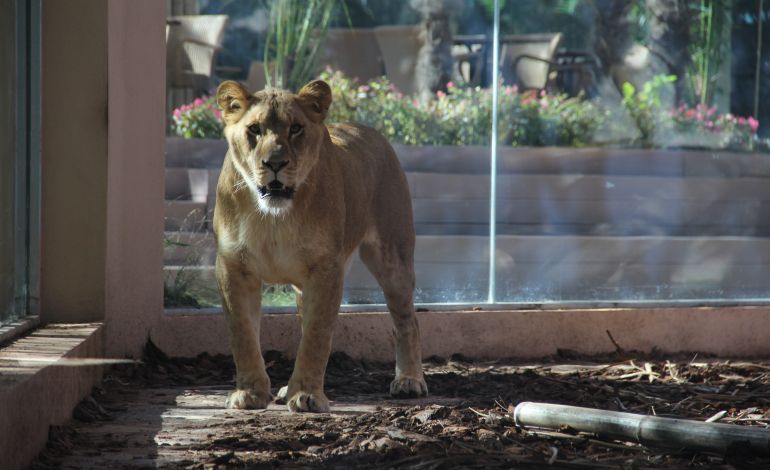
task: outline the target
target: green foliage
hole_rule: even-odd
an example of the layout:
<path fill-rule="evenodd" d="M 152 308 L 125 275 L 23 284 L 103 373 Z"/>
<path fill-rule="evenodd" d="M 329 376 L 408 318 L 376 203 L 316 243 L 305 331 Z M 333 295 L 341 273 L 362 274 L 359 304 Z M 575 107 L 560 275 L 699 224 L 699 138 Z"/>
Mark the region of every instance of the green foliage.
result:
<path fill-rule="evenodd" d="M 661 124 L 660 116 L 664 115 L 661 111 L 662 103 L 662 96 L 667 85 L 676 81 L 676 76 L 670 75 L 658 75 L 643 85 L 642 90 L 638 91 L 631 83 L 625 82 L 622 87 L 623 98 L 622 102 L 640 132 L 640 144 L 644 147 L 652 147 L 656 134 Z"/>
<path fill-rule="evenodd" d="M 709 107 L 699 104 L 691 108 L 683 105 L 668 113 L 671 123 L 671 128 L 675 135 L 686 136 L 690 141 L 707 143 L 716 141 L 718 146 L 741 149 L 752 149 L 759 122 L 753 117 L 741 117 L 730 114 L 718 114 L 715 106 Z"/>
<path fill-rule="evenodd" d="M 261 305 L 264 307 L 294 307 L 296 304 L 296 295 L 292 287 L 289 285 L 265 284 L 262 290 L 262 298 Z"/>
<path fill-rule="evenodd" d="M 391 142 L 410 145 L 489 145 L 491 135 L 492 95 L 490 89 L 464 88 L 449 84 L 449 93 L 438 92 L 436 99 L 424 104 L 401 94 L 384 77 L 361 85 L 338 72 L 327 72 L 320 77 L 329 83 L 335 97 L 328 118 L 328 122 L 360 122 L 381 131 Z M 595 130 L 604 123 L 606 114 L 594 104 L 581 98 L 568 98 L 564 96 L 533 92 L 519 93 L 516 87 L 503 87 L 499 96 L 498 116 L 499 120 L 498 134 L 502 144 L 521 146 L 563 145 L 580 146 L 590 143 Z"/>
<path fill-rule="evenodd" d="M 215 288 L 207 287 L 201 280 L 201 273 L 200 268 L 204 242 L 187 242 L 186 232 L 181 227 L 177 232 L 167 233 L 163 240 L 163 247 L 165 252 L 172 252 L 176 250 L 183 250 L 185 256 L 181 264 L 174 269 L 167 269 L 164 276 L 164 307 L 169 308 L 189 307 L 196 308 L 210 307 L 219 304 L 219 294 Z M 199 230 L 204 222 L 198 219 L 198 216 L 194 210 L 187 215 L 180 226 Z"/>
<path fill-rule="evenodd" d="M 184 105 L 174 110 L 172 114 L 172 121 L 171 125 L 172 131 L 175 135 L 186 138 L 210 138 L 217 139 L 222 137 L 223 125 L 221 119 L 221 113 L 213 97 L 204 97 L 196 98 L 192 103 Z"/>
<path fill-rule="evenodd" d="M 730 36 L 732 5 L 731 0 L 700 0 L 693 5 L 697 12 L 696 16 L 697 20 L 692 23 L 692 33 L 693 40 L 689 48 L 693 61 L 686 78 L 691 94 L 688 98 L 691 103 L 699 103 L 705 105 L 712 103 L 716 89 L 715 85 L 720 73 L 724 73 L 721 69 L 724 59 L 730 55 Z"/>
<path fill-rule="evenodd" d="M 316 75 L 316 56 L 325 36 L 338 2 L 334 0 L 275 0 L 271 3 L 269 24 L 264 52 L 265 75 L 269 86 L 296 91 Z M 340 5 L 345 6 L 343 1 Z"/>
<path fill-rule="evenodd" d="M 362 85 L 338 72 L 327 71 L 320 75 L 332 88 L 334 99 L 326 122 L 360 122 L 379 130 L 393 143 L 409 145 L 489 145 L 491 138 L 492 93 L 489 89 L 461 87 L 450 84 L 448 93 L 438 92 L 436 98 L 425 104 L 402 94 L 383 77 Z M 516 87 L 503 86 L 500 90 L 498 101 L 498 142 L 504 145 L 519 146 L 585 146 L 594 144 L 594 136 L 599 129 L 623 120 L 613 118 L 610 112 L 598 102 L 576 97 L 532 91 L 520 92 Z M 639 130 L 640 137 L 632 142 L 619 142 L 646 147 L 657 145 L 679 145 L 682 136 L 709 136 L 702 143 L 714 146 L 746 149 L 751 147 L 758 125 L 756 119 L 736 117 L 729 114 L 717 114 L 715 109 L 698 106 L 692 109 L 683 106 L 674 110 L 667 108 L 666 92 L 677 77 L 661 75 L 644 84 L 639 91 L 629 83 L 622 85 L 623 106 Z M 173 128 L 177 135 L 189 138 L 222 138 L 222 124 L 212 98 L 201 98 L 174 111 Z M 723 138 L 716 142 L 717 133 Z"/>
<path fill-rule="evenodd" d="M 742 149 L 747 150 L 752 148 L 759 124 L 754 117 L 738 117 L 731 114 L 719 114 L 716 108 L 699 104 L 691 108 L 683 104 L 675 109 L 665 109 L 663 97 L 667 85 L 677 80 L 675 76 L 658 75 L 643 85 L 642 90 L 638 91 L 629 83 L 624 83 L 622 89 L 624 106 L 640 131 L 639 146 L 650 147 L 655 145 L 676 146 L 689 146 Z"/>

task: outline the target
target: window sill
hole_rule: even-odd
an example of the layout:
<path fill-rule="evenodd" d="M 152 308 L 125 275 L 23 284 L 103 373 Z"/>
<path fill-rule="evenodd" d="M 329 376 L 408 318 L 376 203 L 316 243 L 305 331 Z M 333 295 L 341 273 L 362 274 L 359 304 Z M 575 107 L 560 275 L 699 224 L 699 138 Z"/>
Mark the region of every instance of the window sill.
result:
<path fill-rule="evenodd" d="M 40 322 L 39 316 L 35 315 L 31 315 L 18 319 L 13 322 L 0 326 L 0 347 L 9 343 L 14 339 L 20 337 L 38 326 Z"/>
<path fill-rule="evenodd" d="M 73 361 L 73 359 L 98 358 L 103 357 L 103 329 L 101 324 L 63 324 L 59 325 L 48 325 L 12 342 L 0 350 L 0 453 L 4 459 L 3 469 L 25 468 L 46 444 L 50 426 L 62 424 L 70 420 L 73 407 L 89 393 L 102 376 L 103 366 L 89 361 Z"/>

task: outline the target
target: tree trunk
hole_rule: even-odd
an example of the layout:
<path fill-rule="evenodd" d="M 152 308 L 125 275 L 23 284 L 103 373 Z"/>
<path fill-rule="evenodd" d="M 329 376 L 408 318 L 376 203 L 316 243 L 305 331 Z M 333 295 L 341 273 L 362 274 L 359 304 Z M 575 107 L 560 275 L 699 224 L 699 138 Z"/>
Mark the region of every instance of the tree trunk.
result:
<path fill-rule="evenodd" d="M 604 76 L 610 76 L 613 69 L 623 65 L 626 57 L 633 45 L 633 39 L 631 35 L 631 25 L 629 19 L 629 13 L 633 5 L 631 1 L 603 0 L 595 0 L 596 13 L 594 25 L 594 47 L 595 53 L 600 62 L 602 70 Z"/>
<path fill-rule="evenodd" d="M 646 6 L 649 17 L 649 50 L 666 64 L 670 74 L 676 75 L 678 79 L 675 85 L 677 103 L 683 100 L 687 92 L 686 72 L 692 61 L 690 50 L 692 22 L 696 19 L 694 10 L 688 7 L 688 0 L 646 0 Z"/>
<path fill-rule="evenodd" d="M 423 19 L 421 25 L 421 37 L 423 44 L 419 52 L 415 71 L 416 77 L 416 91 L 419 98 L 423 103 L 435 98 L 437 91 L 447 92 L 447 83 L 452 80 L 453 73 L 452 40 L 450 25 L 449 0 L 411 0 L 411 6 L 421 14 Z"/>

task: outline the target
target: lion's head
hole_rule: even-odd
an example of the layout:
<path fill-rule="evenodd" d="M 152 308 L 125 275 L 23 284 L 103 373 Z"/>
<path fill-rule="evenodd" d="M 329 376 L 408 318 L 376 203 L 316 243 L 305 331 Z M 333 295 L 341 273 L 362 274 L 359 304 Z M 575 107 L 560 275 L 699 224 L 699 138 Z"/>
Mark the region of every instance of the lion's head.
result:
<path fill-rule="evenodd" d="M 278 215 L 291 208 L 293 196 L 308 176 L 319 157 L 319 152 L 324 139 L 328 139 L 328 132 L 323 122 L 332 100 L 331 90 L 325 82 L 318 80 L 307 84 L 296 95 L 284 90 L 269 88 L 251 95 L 240 83 L 232 81 L 223 82 L 217 89 L 217 102 L 222 111 L 225 127 L 224 132 L 230 148 L 230 157 L 244 184 L 252 193 L 260 210 L 264 213 Z"/>

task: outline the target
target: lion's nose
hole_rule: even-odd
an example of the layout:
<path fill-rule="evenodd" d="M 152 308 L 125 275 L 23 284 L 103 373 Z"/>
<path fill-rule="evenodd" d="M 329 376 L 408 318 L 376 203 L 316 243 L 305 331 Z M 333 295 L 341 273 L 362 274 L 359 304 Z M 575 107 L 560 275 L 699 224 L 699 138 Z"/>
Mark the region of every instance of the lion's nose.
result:
<path fill-rule="evenodd" d="M 271 170 L 276 174 L 289 163 L 288 160 L 283 160 L 279 161 L 273 160 L 265 160 L 261 163 Z"/>

